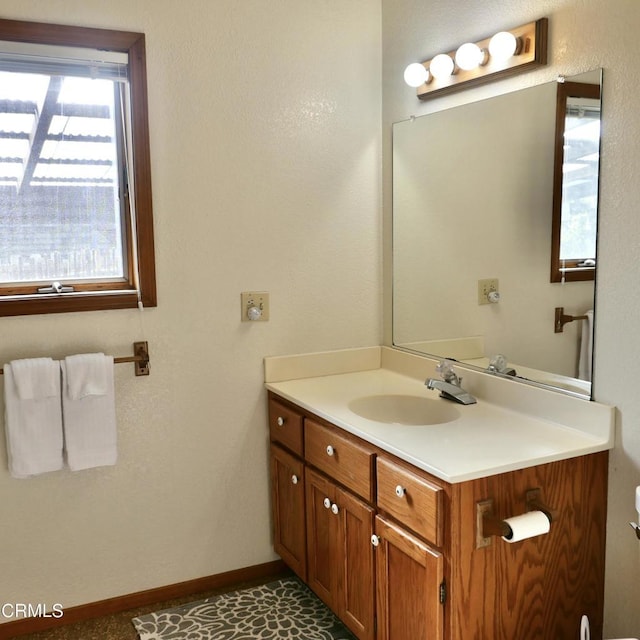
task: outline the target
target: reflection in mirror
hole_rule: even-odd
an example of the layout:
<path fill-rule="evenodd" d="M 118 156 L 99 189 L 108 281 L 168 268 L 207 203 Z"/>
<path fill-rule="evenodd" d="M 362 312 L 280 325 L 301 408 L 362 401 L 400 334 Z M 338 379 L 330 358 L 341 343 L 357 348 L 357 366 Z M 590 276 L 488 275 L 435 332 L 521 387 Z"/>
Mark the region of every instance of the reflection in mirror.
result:
<path fill-rule="evenodd" d="M 558 82 L 557 94 L 554 185 L 551 264 L 551 282 L 558 282 L 582 280 L 593 280 L 595 275 L 600 135 L 600 85 L 583 82 Z"/>
<path fill-rule="evenodd" d="M 509 379 L 531 381 L 585 397 L 590 397 L 594 281 L 549 283 L 553 202 L 557 82 L 552 82 L 396 123 L 393 128 L 393 345 L 440 358 L 453 358 L 469 367 L 487 370 L 497 354 L 504 354 Z M 555 333 L 555 310 L 562 306 L 566 315 L 589 318 L 566 323 L 561 333 Z M 570 79 L 600 85 L 601 71 Z M 493 373 L 502 375 L 494 365 Z"/>

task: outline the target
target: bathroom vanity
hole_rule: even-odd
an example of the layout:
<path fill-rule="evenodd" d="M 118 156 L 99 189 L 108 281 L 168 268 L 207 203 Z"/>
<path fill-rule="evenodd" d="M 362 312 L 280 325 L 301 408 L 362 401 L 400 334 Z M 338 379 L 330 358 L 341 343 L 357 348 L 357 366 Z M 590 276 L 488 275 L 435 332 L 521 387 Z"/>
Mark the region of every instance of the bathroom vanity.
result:
<path fill-rule="evenodd" d="M 480 400 L 470 407 L 454 405 L 423 386 L 435 362 L 383 348 L 378 350 L 381 367 L 344 372 L 344 366 L 306 366 L 283 373 L 282 362 L 267 364 L 274 543 L 275 550 L 360 639 L 517 640 L 578 637 L 581 615 L 588 614 L 594 639 L 602 635 L 608 449 L 613 445 L 613 409 L 540 389 L 529 389 L 469 372 L 469 384 Z M 493 525 L 533 509 L 544 509 L 551 519 L 549 533 L 510 543 L 491 533 Z"/>

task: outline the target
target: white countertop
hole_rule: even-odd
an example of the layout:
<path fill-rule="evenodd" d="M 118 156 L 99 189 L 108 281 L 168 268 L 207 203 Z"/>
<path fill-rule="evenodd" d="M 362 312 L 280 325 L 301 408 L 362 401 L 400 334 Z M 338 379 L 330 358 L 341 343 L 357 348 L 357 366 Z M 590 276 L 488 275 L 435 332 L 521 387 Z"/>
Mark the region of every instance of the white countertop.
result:
<path fill-rule="evenodd" d="M 379 422 L 361 417 L 349 409 L 349 403 L 360 397 L 387 394 L 413 395 L 446 403 L 452 402 L 438 397 L 438 393 L 427 389 L 422 379 L 381 367 L 376 369 L 269 382 L 265 387 L 282 397 L 449 483 L 456 483 L 610 449 L 613 445 L 613 408 L 569 397 L 557 399 L 554 392 L 542 392 L 538 389 L 517 390 L 518 394 L 539 394 L 523 403 L 525 410 L 548 397 L 549 403 L 544 417 L 478 398 L 477 404 L 469 405 L 454 404 L 459 413 L 457 418 L 449 422 L 431 425 L 409 425 Z M 584 419 L 590 403 L 596 411 L 597 420 Z M 549 418 L 549 411 L 562 404 L 558 414 L 563 422 Z M 577 426 L 564 418 L 577 415 Z M 479 383 L 481 390 L 494 381 Z"/>

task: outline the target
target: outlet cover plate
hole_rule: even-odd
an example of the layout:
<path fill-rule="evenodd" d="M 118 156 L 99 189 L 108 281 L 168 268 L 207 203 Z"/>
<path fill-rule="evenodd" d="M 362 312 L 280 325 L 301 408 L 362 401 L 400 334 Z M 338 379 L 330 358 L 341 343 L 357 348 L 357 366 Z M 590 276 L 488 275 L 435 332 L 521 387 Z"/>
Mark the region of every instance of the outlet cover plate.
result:
<path fill-rule="evenodd" d="M 478 280 L 478 305 L 491 304 L 488 295 L 493 291 L 499 291 L 499 280 L 496 278 L 489 279 L 484 279 Z"/>
<path fill-rule="evenodd" d="M 269 300 L 269 293 L 264 291 L 260 292 L 241 292 L 241 318 L 243 322 L 268 321 L 270 313 Z M 255 307 L 260 309 L 261 313 L 260 317 L 252 320 L 248 317 L 248 312 L 251 307 Z"/>

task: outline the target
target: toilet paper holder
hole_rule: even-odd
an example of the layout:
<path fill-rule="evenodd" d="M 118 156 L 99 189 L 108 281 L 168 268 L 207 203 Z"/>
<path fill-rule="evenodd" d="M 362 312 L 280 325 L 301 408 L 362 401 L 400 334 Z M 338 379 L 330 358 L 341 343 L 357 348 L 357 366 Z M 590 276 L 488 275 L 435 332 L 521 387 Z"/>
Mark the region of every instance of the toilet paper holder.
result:
<path fill-rule="evenodd" d="M 503 519 L 498 518 L 494 513 L 494 503 L 493 499 L 487 499 L 476 503 L 476 548 L 483 548 L 491 545 L 492 536 L 509 537 L 512 532 L 508 523 Z M 557 513 L 542 502 L 541 495 L 541 490 L 537 488 L 528 490 L 525 494 L 526 512 L 535 511 L 540 511 L 545 514 L 551 524 L 557 517 Z"/>

